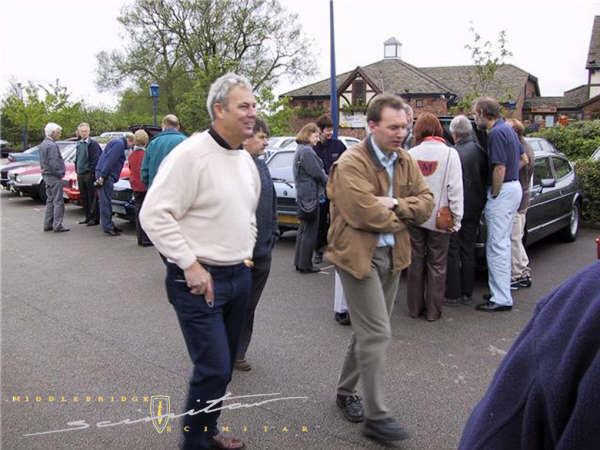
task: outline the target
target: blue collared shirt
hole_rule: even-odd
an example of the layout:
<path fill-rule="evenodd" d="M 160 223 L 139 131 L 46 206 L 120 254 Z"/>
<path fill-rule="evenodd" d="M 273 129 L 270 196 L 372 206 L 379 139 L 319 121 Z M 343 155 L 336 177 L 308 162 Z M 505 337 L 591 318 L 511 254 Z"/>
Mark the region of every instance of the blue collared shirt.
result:
<path fill-rule="evenodd" d="M 375 141 L 371 134 L 370 141 L 377 157 L 388 173 L 389 183 L 388 196 L 393 197 L 393 185 L 395 162 L 398 156 L 396 152 L 393 152 L 389 157 L 384 154 L 375 143 Z M 388 246 L 393 247 L 395 243 L 394 233 L 380 233 L 378 238 L 377 247 L 383 247 Z"/>

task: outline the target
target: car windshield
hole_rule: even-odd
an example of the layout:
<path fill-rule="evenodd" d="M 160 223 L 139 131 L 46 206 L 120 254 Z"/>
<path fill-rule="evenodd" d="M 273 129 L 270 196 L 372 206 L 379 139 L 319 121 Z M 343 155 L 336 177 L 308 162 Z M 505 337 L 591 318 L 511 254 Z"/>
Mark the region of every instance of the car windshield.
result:
<path fill-rule="evenodd" d="M 293 152 L 278 152 L 273 154 L 273 155 L 269 160 L 267 164 L 270 169 L 275 169 L 284 168 L 288 167 L 291 168 L 293 164 L 294 154 Z"/>
<path fill-rule="evenodd" d="M 293 152 L 283 151 L 281 152 L 277 152 L 272 155 L 267 162 L 267 165 L 273 179 L 282 179 L 288 181 L 293 180 L 293 174 L 292 169 L 293 161 L 295 153 Z"/>
<path fill-rule="evenodd" d="M 76 144 L 73 143 L 66 146 L 61 149 L 61 154 L 64 160 L 69 162 L 73 162 L 75 158 L 76 152 Z"/>

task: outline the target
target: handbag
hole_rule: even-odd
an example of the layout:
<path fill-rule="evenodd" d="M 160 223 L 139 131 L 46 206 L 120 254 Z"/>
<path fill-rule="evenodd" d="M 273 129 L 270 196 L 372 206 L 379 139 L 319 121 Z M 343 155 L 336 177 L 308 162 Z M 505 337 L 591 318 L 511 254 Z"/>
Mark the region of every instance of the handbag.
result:
<path fill-rule="evenodd" d="M 450 208 L 447 206 L 440 206 L 437 213 L 436 222 L 436 228 L 447 231 L 451 231 L 454 226 L 454 223 Z M 448 156 L 444 176 L 443 178 L 444 186 L 441 193 L 442 195 L 447 185 L 447 173 L 449 164 L 450 152 L 452 150 L 448 150 Z M 440 194 L 440 203 L 442 197 Z"/>

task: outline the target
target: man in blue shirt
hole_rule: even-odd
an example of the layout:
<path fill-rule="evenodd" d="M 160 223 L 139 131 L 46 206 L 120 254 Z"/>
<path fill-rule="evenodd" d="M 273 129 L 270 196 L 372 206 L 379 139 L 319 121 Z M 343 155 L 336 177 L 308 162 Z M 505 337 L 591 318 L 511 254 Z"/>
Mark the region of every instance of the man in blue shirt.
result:
<path fill-rule="evenodd" d="M 520 159 L 525 165 L 528 161 L 517 135 L 501 116 L 499 103 L 494 99 L 483 97 L 476 100 L 473 107 L 477 124 L 481 128 L 485 127 L 488 131 L 488 157 L 490 172 L 487 199 L 484 211 L 487 228 L 486 252 L 489 277 L 488 281 L 490 293 L 485 302 L 477 306 L 477 310 L 492 312 L 512 310 L 511 281 L 511 249 L 510 238 L 513 219 L 521 200 L 522 192 L 519 180 Z"/>
<path fill-rule="evenodd" d="M 96 186 L 98 186 L 98 193 L 100 216 L 100 222 L 104 233 L 111 236 L 118 236 L 120 231 L 112 221 L 112 196 L 114 183 L 118 182 L 125 160 L 125 150 L 134 146 L 134 135 L 131 133 L 126 133 L 125 137 L 117 138 L 110 141 L 101 155 L 98 161 L 95 172 L 96 180 Z"/>

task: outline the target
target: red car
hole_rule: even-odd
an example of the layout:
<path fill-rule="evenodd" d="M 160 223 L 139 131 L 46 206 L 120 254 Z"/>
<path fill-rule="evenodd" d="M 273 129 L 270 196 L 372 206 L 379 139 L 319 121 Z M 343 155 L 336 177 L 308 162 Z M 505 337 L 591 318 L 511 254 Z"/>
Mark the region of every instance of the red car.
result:
<path fill-rule="evenodd" d="M 66 197 L 71 202 L 79 204 L 80 197 L 80 193 L 78 185 L 77 176 L 75 169 L 74 164 L 69 162 L 70 163 L 65 163 L 66 169 L 65 175 L 63 178 L 64 187 L 63 188 L 63 192 Z M 124 164 L 123 168 L 120 174 L 121 179 L 125 178 L 128 179 L 130 175 L 130 172 L 127 159 Z"/>

